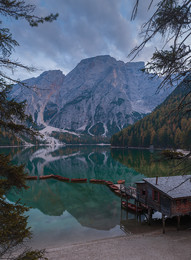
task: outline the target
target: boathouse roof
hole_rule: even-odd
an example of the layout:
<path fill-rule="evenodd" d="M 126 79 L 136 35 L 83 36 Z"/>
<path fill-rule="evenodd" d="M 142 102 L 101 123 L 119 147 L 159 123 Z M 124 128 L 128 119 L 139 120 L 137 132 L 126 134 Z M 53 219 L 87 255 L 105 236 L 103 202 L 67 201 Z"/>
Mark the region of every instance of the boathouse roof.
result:
<path fill-rule="evenodd" d="M 176 198 L 180 198 L 191 197 L 191 175 L 181 175 L 179 176 L 175 176 L 161 177 L 149 178 L 144 178 L 144 180 L 145 182 L 150 184 L 167 195 L 168 196 L 174 199 Z"/>

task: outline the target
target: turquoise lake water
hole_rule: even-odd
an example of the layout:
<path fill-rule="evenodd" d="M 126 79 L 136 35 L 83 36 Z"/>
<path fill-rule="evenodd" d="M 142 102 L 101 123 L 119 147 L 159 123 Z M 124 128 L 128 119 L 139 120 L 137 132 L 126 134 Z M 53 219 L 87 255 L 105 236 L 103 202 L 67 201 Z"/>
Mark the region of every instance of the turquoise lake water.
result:
<path fill-rule="evenodd" d="M 142 227 L 145 232 L 145 226 L 139 222 L 134 214 L 128 213 L 121 210 L 120 199 L 106 186 L 101 184 L 79 183 L 65 183 L 52 179 L 47 180 L 27 181 L 29 189 L 20 193 L 12 191 L 8 194 L 7 199 L 12 202 L 16 201 L 20 198 L 23 203 L 31 208 L 27 214 L 29 215 L 29 224 L 33 233 L 33 237 L 30 243 L 31 246 L 40 248 L 45 247 L 58 247 L 64 245 L 123 235 L 141 231 Z M 56 149 L 52 149 L 48 147 L 16 148 L 8 148 L 0 149 L 0 153 L 11 153 L 14 163 L 26 165 L 26 171 L 31 175 L 41 176 L 51 174 L 57 174 L 64 177 L 73 178 L 101 179 L 113 181 L 115 184 L 119 179 L 124 179 L 127 185 L 132 185 L 136 182 L 147 176 L 162 176 L 168 174 L 170 169 L 166 162 L 155 162 L 156 153 L 153 153 L 148 150 L 135 150 L 111 149 L 107 146 L 68 146 Z M 126 227 L 126 233 L 123 232 L 124 216 L 128 221 Z"/>

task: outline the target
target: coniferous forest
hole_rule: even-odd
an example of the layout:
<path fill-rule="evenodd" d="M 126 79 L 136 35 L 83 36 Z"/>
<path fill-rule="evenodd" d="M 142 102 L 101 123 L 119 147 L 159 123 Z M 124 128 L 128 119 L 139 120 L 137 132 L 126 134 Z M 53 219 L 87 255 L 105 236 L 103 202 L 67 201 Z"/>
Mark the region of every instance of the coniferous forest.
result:
<path fill-rule="evenodd" d="M 148 147 L 153 144 L 157 148 L 189 148 L 191 144 L 191 118 L 190 105 L 191 101 L 190 88 L 190 77 L 183 80 L 167 99 L 160 105 L 150 114 L 141 120 L 137 122 L 133 125 L 126 128 L 112 136 L 111 141 L 111 146 L 132 147 Z"/>

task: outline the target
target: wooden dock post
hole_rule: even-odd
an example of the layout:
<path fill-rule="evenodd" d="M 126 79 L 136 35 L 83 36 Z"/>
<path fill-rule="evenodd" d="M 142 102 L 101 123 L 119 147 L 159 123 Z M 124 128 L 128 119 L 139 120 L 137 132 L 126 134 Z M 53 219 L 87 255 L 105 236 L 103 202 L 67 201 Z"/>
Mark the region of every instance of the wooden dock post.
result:
<path fill-rule="evenodd" d="M 163 228 L 163 234 L 165 234 L 165 216 L 166 215 L 162 214 L 162 218 Z"/>
<path fill-rule="evenodd" d="M 135 198 L 136 211 L 136 216 L 138 212 L 138 204 L 136 199 Z"/>
<path fill-rule="evenodd" d="M 128 202 L 129 198 L 127 194 L 126 195 L 126 202 L 128 206 Z M 126 210 L 126 220 L 128 220 L 128 210 Z"/>
<path fill-rule="evenodd" d="M 178 215 L 177 218 L 177 231 L 181 230 L 180 229 L 180 215 Z"/>
<path fill-rule="evenodd" d="M 152 214 L 152 210 L 149 206 L 148 211 L 148 224 L 151 225 Z"/>

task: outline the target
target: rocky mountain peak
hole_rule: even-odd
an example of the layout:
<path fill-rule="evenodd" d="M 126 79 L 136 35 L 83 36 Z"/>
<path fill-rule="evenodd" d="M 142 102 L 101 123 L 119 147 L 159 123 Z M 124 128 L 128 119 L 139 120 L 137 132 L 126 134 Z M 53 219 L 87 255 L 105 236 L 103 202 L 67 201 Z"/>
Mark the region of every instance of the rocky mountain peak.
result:
<path fill-rule="evenodd" d="M 44 77 L 48 78 L 51 77 L 61 77 L 65 76 L 61 70 L 48 70 L 50 71 L 45 71 L 42 73 L 41 73 L 39 77 L 43 78 Z"/>
<path fill-rule="evenodd" d="M 65 76 L 61 70 L 48 70 L 50 71 L 46 71 L 41 74 L 36 78 L 34 78 L 33 83 L 34 85 L 38 85 L 38 87 L 44 89 L 51 88 L 59 86 L 63 84 L 63 79 L 64 81 Z M 30 85 L 31 85 L 31 81 L 29 80 L 25 81 Z"/>
<path fill-rule="evenodd" d="M 117 60 L 109 55 L 98 55 L 100 56 L 96 56 L 94 57 L 88 58 L 81 60 L 81 63 L 80 61 L 79 65 L 84 64 L 88 64 L 92 62 L 100 63 L 105 62 L 114 62 Z"/>
<path fill-rule="evenodd" d="M 85 133 L 91 135 L 96 135 L 109 136 L 141 118 L 146 114 L 150 112 L 165 99 L 169 92 L 164 92 L 158 95 L 154 95 L 161 80 L 160 78 L 150 79 L 148 75 L 143 73 L 141 70 L 144 66 L 144 62 L 125 63 L 117 60 L 108 55 L 103 55 L 82 60 L 72 71 L 65 76 L 60 70 L 48 71 L 42 73 L 39 77 L 26 80 L 27 84 L 36 88 L 36 92 L 29 89 L 23 90 L 22 94 L 17 93 L 17 98 L 21 101 L 26 99 L 28 104 L 27 109 L 27 113 L 31 114 L 36 122 L 41 125 L 54 127 L 80 133 Z M 15 96 L 14 90 L 12 95 Z"/>

